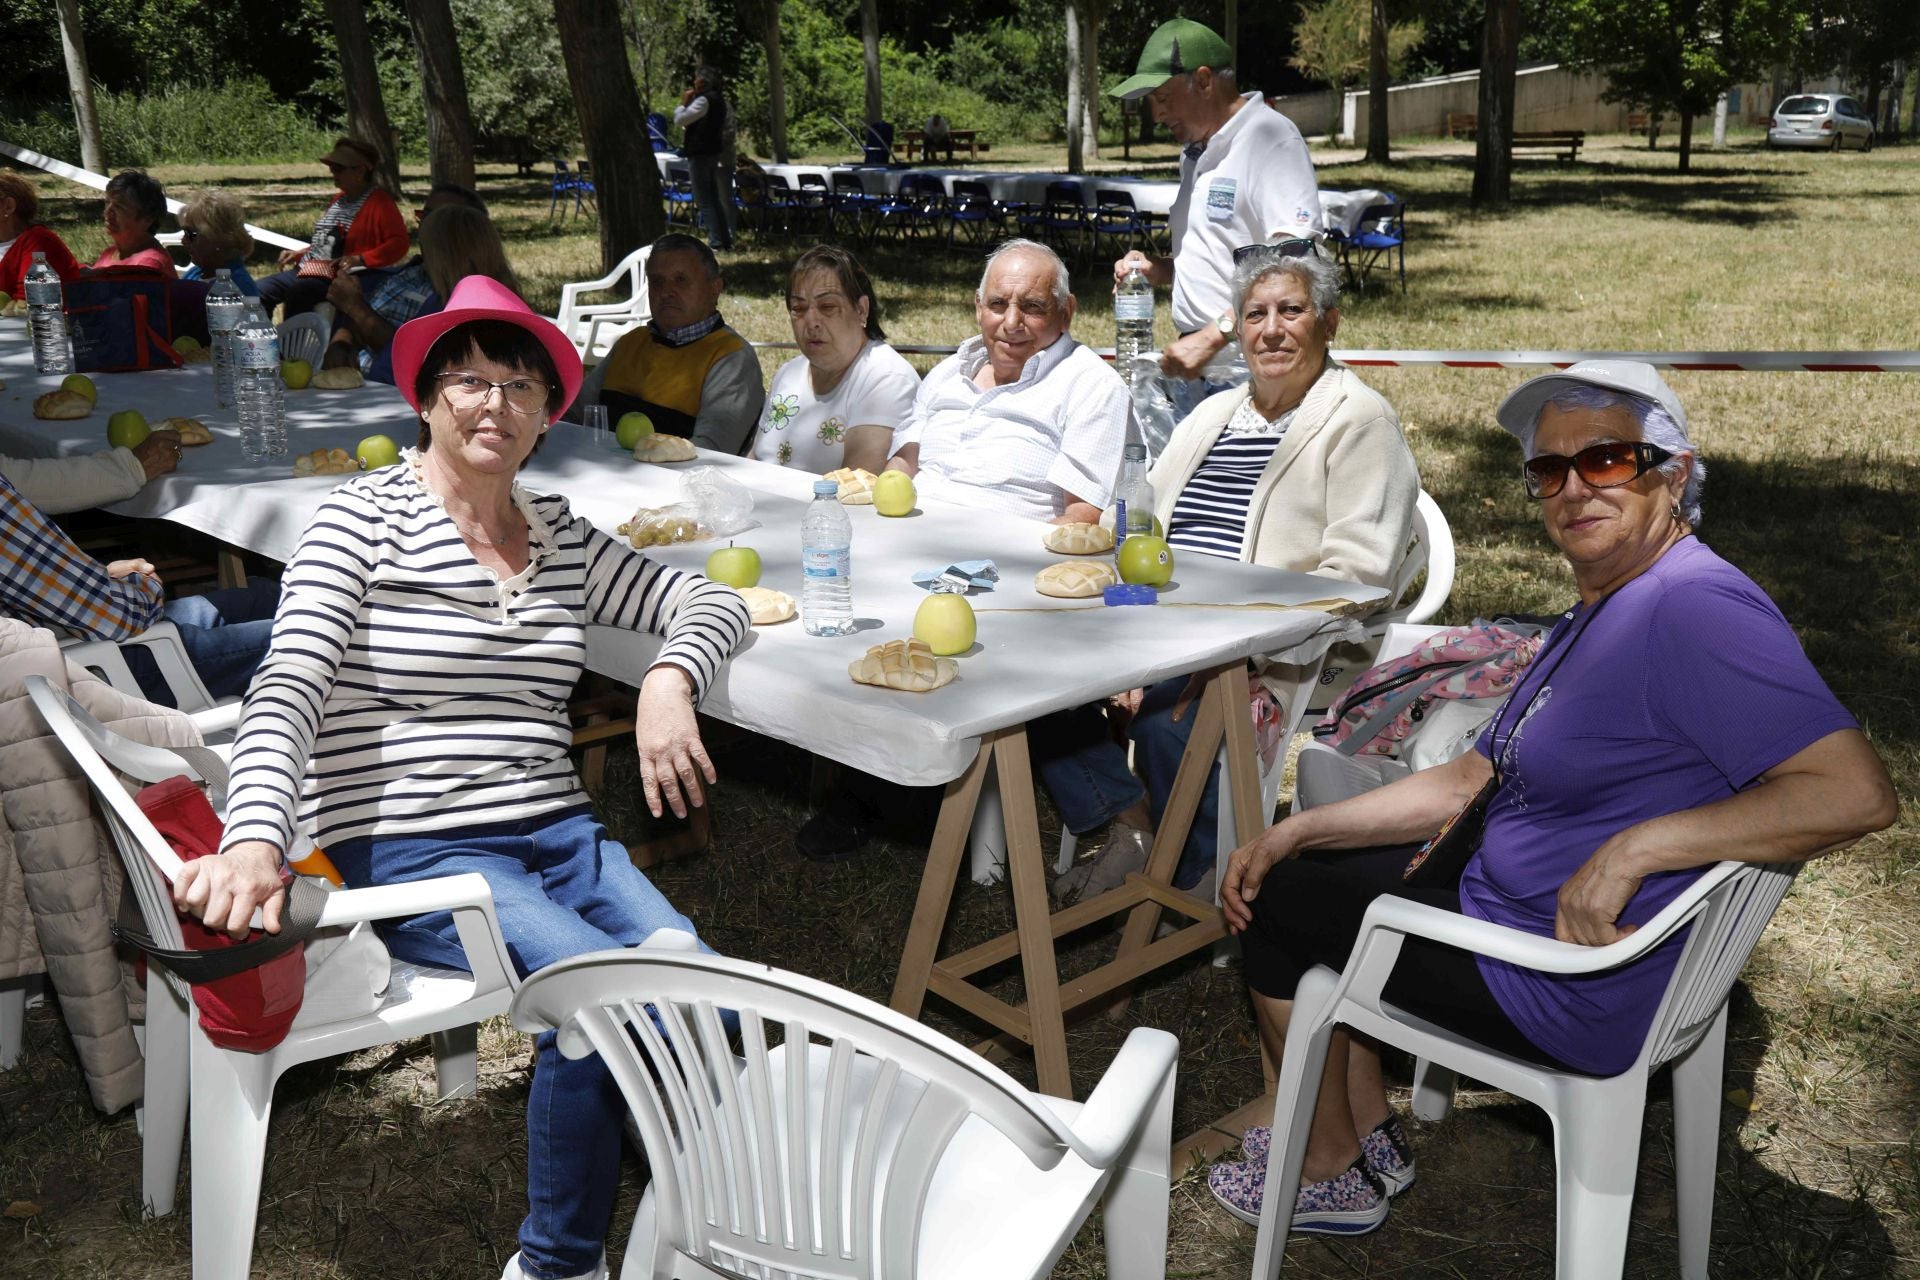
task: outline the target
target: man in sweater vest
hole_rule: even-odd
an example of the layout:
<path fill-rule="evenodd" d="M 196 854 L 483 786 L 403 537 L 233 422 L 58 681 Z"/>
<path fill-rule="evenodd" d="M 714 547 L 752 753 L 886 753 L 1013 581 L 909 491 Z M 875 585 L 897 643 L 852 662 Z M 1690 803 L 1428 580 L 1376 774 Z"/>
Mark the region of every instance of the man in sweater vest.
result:
<path fill-rule="evenodd" d="M 759 361 L 750 345 L 723 321 L 716 306 L 725 286 L 717 260 L 709 247 L 690 235 L 675 232 L 656 239 L 645 266 L 651 320 L 645 328 L 627 333 L 586 377 L 579 397 L 566 416 L 578 422 L 587 404 L 606 404 L 612 423 L 628 412 L 641 411 L 651 417 L 656 431 L 690 438 L 697 447 L 733 454 L 746 453 L 765 396 Z"/>

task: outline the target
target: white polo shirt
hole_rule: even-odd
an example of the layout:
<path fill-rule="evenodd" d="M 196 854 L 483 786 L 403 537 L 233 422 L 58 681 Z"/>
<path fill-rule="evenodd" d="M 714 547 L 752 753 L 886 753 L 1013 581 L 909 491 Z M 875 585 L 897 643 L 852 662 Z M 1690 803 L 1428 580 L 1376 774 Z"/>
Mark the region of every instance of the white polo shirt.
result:
<path fill-rule="evenodd" d="M 1232 252 L 1235 248 L 1276 238 L 1317 233 L 1322 225 L 1317 183 L 1308 147 L 1294 122 L 1267 105 L 1258 93 L 1242 94 L 1243 105 L 1208 140 L 1199 156 L 1182 155 L 1181 185 L 1169 218 L 1175 268 L 1170 315 L 1177 333 L 1184 334 L 1213 324 L 1231 305 Z"/>
<path fill-rule="evenodd" d="M 984 339 L 975 335 L 925 376 L 906 422 L 894 433 L 893 452 L 915 443 L 920 445 L 916 487 L 922 497 L 964 505 L 996 508 L 1044 521 L 1062 514 L 1068 494 L 1103 508 L 1112 501 L 1132 420 L 1125 384 L 1107 363 L 1066 334 L 1029 358 L 1015 382 L 982 391 L 973 380 L 987 359 Z"/>

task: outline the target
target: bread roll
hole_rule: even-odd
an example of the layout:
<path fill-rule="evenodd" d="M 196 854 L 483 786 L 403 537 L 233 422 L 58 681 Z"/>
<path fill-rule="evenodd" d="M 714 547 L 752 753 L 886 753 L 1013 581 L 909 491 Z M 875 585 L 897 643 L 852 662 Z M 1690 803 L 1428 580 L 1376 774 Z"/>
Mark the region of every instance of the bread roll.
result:
<path fill-rule="evenodd" d="M 935 657 L 927 644 L 919 639 L 890 640 L 870 648 L 865 655 L 849 665 L 849 675 L 856 682 L 904 691 L 917 692 L 931 691 L 951 682 L 957 675 L 957 663 L 951 658 Z"/>
<path fill-rule="evenodd" d="M 213 437 L 209 429 L 197 419 L 182 417 L 173 417 L 156 424 L 156 429 L 171 430 L 178 432 L 182 446 L 202 446 L 212 443 Z"/>
<path fill-rule="evenodd" d="M 63 390 L 57 390 L 38 396 L 34 402 L 34 417 L 45 420 L 73 420 L 87 417 L 92 412 L 93 402 L 79 393 Z"/>
<path fill-rule="evenodd" d="M 665 433 L 655 432 L 640 437 L 632 451 L 632 456 L 637 460 L 655 463 L 675 463 L 693 460 L 697 455 L 696 447 L 686 438 Z"/>
<path fill-rule="evenodd" d="M 311 377 L 310 386 L 316 389 L 330 390 L 359 388 L 364 385 L 364 378 L 358 369 L 347 367 L 320 370 Z"/>
<path fill-rule="evenodd" d="M 822 478 L 835 481 L 839 484 L 838 500 L 844 505 L 870 505 L 873 501 L 872 489 L 876 478 L 875 474 L 863 469 L 843 467 L 824 474 Z"/>
<path fill-rule="evenodd" d="M 790 594 L 770 588 L 756 586 L 738 589 L 749 608 L 752 624 L 756 626 L 772 625 L 791 619 L 796 614 L 796 601 Z"/>
<path fill-rule="evenodd" d="M 1099 597 L 1105 588 L 1116 584 L 1119 580 L 1114 568 L 1110 562 L 1102 560 L 1064 561 L 1046 567 L 1035 576 L 1035 588 L 1040 594 L 1066 598 Z"/>
<path fill-rule="evenodd" d="M 295 459 L 292 468 L 294 476 L 337 475 L 356 473 L 360 470 L 358 460 L 342 448 L 316 449 Z"/>
<path fill-rule="evenodd" d="M 1049 526 L 1043 537 L 1043 543 L 1048 550 L 1061 553 L 1079 555 L 1096 554 L 1111 551 L 1114 545 L 1114 538 L 1111 530 L 1092 523 L 1080 522 Z"/>

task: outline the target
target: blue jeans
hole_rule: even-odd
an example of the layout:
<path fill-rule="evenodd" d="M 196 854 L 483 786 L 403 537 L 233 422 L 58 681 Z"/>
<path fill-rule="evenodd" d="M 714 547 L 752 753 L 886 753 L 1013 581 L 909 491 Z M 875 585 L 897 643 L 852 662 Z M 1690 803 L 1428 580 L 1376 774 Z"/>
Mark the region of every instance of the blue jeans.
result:
<path fill-rule="evenodd" d="M 357 838 L 329 847 L 328 853 L 349 886 L 401 883 L 473 871 L 487 879 L 510 958 L 522 978 L 561 960 L 590 952 L 639 945 L 661 928 L 695 929 L 632 864 L 624 846 L 613 840 L 585 807 L 511 823 L 494 824 L 429 836 Z M 529 1210 L 518 1235 L 523 1268 L 534 1277 L 571 1277 L 593 1269 L 602 1253 L 618 1189 L 625 1103 L 601 1056 L 570 1060 L 558 1052 L 554 1031 L 536 1037 L 536 1065 L 527 1110 Z M 446 968 L 469 969 L 449 911 L 383 924 L 380 931 L 395 959 Z"/>
<path fill-rule="evenodd" d="M 1171 708 L 1189 680 L 1181 675 L 1149 687 L 1127 733 L 1135 745 L 1133 768 L 1129 768 L 1126 751 L 1108 733 L 1103 706 L 1093 704 L 1049 715 L 1029 724 L 1029 752 L 1067 828 L 1078 835 L 1094 830 L 1145 797 L 1156 825 L 1160 822 L 1193 725 L 1193 706 L 1175 723 Z M 1192 888 L 1214 865 L 1217 840 L 1218 764 L 1211 771 L 1173 878 L 1176 888 Z"/>
<path fill-rule="evenodd" d="M 732 239 L 732 175 L 726 168 L 724 155 L 687 156 L 690 180 L 698 209 L 711 246 L 716 249 L 730 248 Z"/>
<path fill-rule="evenodd" d="M 246 587 L 222 589 L 199 596 L 176 599 L 165 604 L 162 615 L 176 625 L 188 659 L 207 690 L 216 699 L 244 695 L 267 650 L 280 591 L 277 580 L 253 578 Z M 132 642 L 121 650 L 147 701 L 171 708 L 178 705 L 146 648 Z"/>

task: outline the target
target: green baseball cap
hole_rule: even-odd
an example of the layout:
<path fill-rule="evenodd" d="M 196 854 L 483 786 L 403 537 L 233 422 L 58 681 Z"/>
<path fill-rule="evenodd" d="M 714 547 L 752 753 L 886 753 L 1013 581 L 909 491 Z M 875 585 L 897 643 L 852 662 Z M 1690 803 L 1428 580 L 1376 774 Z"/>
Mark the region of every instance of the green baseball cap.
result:
<path fill-rule="evenodd" d="M 1151 92 L 1176 75 L 1188 74 L 1202 66 L 1216 70 L 1232 67 L 1232 51 L 1224 39 L 1206 25 L 1179 17 L 1164 23 L 1151 34 L 1138 60 L 1136 73 L 1111 91 L 1110 96 L 1123 99 L 1133 99 Z"/>

